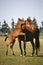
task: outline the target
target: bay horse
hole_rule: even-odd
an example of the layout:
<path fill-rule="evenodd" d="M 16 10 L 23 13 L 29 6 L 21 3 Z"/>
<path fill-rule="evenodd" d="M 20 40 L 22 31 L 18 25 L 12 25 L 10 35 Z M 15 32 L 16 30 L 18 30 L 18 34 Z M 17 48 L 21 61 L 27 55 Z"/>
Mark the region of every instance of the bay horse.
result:
<path fill-rule="evenodd" d="M 25 32 L 25 42 L 28 41 L 30 41 L 31 42 L 33 51 L 32 52 L 32 57 L 34 54 L 36 49 L 36 54 L 38 57 L 38 50 L 40 49 L 40 45 L 39 36 L 40 31 L 39 31 L 38 27 L 33 24 L 32 25 L 32 21 L 31 23 L 29 19 L 28 19 L 23 22 L 26 23 L 21 25 L 22 31 L 24 34 Z M 26 55 L 26 42 L 24 45 L 25 48 L 24 49 L 24 55 Z M 35 39 L 35 44 L 33 40 Z M 21 43 L 20 45 L 20 50 L 21 48 Z M 21 37 L 20 36 L 20 38 L 21 38 Z M 21 50 L 21 52 L 22 52 L 22 51 Z"/>
<path fill-rule="evenodd" d="M 23 20 L 19 18 L 18 17 L 18 21 L 14 30 L 15 31 L 12 31 L 7 37 L 6 35 L 5 41 L 8 40 L 8 43 L 6 43 L 6 55 L 8 55 L 8 50 L 9 44 L 13 54 L 14 56 L 15 54 L 13 50 L 14 43 L 16 38 L 21 35 L 24 36 L 26 34 L 22 32 L 21 29 L 21 24 L 24 24 L 24 20 Z M 18 40 L 19 42 L 19 37 Z"/>

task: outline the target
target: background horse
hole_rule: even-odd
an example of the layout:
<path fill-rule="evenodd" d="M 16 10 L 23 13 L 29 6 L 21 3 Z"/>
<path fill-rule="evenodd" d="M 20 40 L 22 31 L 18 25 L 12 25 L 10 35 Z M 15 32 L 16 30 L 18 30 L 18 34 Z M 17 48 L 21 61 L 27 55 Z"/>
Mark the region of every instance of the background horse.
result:
<path fill-rule="evenodd" d="M 5 41 L 6 41 L 8 37 L 8 43 L 6 45 L 6 55 L 8 55 L 8 48 L 10 44 L 10 47 L 13 53 L 13 55 L 15 55 L 13 50 L 13 46 L 15 41 L 15 37 L 16 38 L 20 35 L 26 35 L 22 32 L 21 31 L 21 24 L 24 24 L 24 20 L 23 20 L 19 18 L 18 17 L 18 21 L 15 29 L 13 29 L 15 30 L 11 32 L 5 39 Z"/>

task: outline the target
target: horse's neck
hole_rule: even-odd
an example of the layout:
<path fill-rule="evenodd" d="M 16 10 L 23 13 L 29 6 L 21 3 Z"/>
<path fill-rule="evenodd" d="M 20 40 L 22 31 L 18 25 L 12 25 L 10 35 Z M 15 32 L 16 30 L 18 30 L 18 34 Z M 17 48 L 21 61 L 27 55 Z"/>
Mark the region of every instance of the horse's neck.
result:
<path fill-rule="evenodd" d="M 17 24 L 16 29 L 21 27 L 19 26 L 21 25 L 18 25 Z"/>
<path fill-rule="evenodd" d="M 18 22 L 16 26 L 16 28 L 20 28 L 21 26 L 19 22 Z"/>

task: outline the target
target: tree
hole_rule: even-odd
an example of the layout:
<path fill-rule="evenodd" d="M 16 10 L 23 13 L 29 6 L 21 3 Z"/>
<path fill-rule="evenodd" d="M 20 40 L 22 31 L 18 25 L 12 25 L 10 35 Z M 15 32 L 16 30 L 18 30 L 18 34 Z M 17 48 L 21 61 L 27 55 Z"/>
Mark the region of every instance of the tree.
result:
<path fill-rule="evenodd" d="M 5 34 L 10 32 L 10 28 L 6 22 L 6 20 L 4 20 L 4 22 L 2 26 L 2 32 Z"/>
<path fill-rule="evenodd" d="M 22 19 L 23 20 L 24 20 L 23 16 Z"/>
<path fill-rule="evenodd" d="M 41 22 L 42 24 L 42 28 L 43 26 L 43 21 Z"/>
<path fill-rule="evenodd" d="M 11 25 L 12 27 L 12 31 L 13 31 L 15 27 L 15 23 L 13 17 L 12 19 Z"/>
<path fill-rule="evenodd" d="M 42 26 L 40 28 L 40 35 L 43 36 L 43 21 L 41 22 Z"/>
<path fill-rule="evenodd" d="M 0 32 L 2 27 L 1 25 L 1 21 L 0 23 Z"/>
<path fill-rule="evenodd" d="M 29 22 L 32 22 L 30 15 L 27 19 Z"/>
<path fill-rule="evenodd" d="M 38 26 L 37 23 L 36 18 L 34 16 L 32 23 L 36 26 Z"/>
<path fill-rule="evenodd" d="M 1 27 L 1 23 L 0 21 L 0 25 Z"/>
<path fill-rule="evenodd" d="M 0 30 L 1 28 L 1 21 L 0 23 Z"/>

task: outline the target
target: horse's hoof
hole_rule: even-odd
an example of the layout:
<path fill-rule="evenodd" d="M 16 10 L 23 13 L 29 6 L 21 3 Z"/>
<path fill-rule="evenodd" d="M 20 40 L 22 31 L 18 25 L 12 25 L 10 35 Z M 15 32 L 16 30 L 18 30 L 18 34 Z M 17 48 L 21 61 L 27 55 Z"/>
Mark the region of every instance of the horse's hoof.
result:
<path fill-rule="evenodd" d="M 32 56 L 34 56 L 34 53 L 32 53 Z"/>
<path fill-rule="evenodd" d="M 32 58 L 34 55 L 35 54 L 31 54 Z"/>
<path fill-rule="evenodd" d="M 19 56 L 24 56 L 22 54 Z"/>
<path fill-rule="evenodd" d="M 38 56 L 38 53 L 36 53 L 36 56 Z"/>
<path fill-rule="evenodd" d="M 26 56 L 26 54 L 23 55 Z"/>
<path fill-rule="evenodd" d="M 35 55 L 38 56 L 38 54 Z"/>
<path fill-rule="evenodd" d="M 15 56 L 14 52 L 12 55 Z"/>
<path fill-rule="evenodd" d="M 8 55 L 7 53 L 6 56 Z"/>
<path fill-rule="evenodd" d="M 6 53 L 6 57 L 8 54 L 8 50 Z"/>
<path fill-rule="evenodd" d="M 31 54 L 30 56 L 32 57 L 35 56 Z"/>
<path fill-rule="evenodd" d="M 29 55 L 32 56 L 32 55 L 33 54 Z"/>

